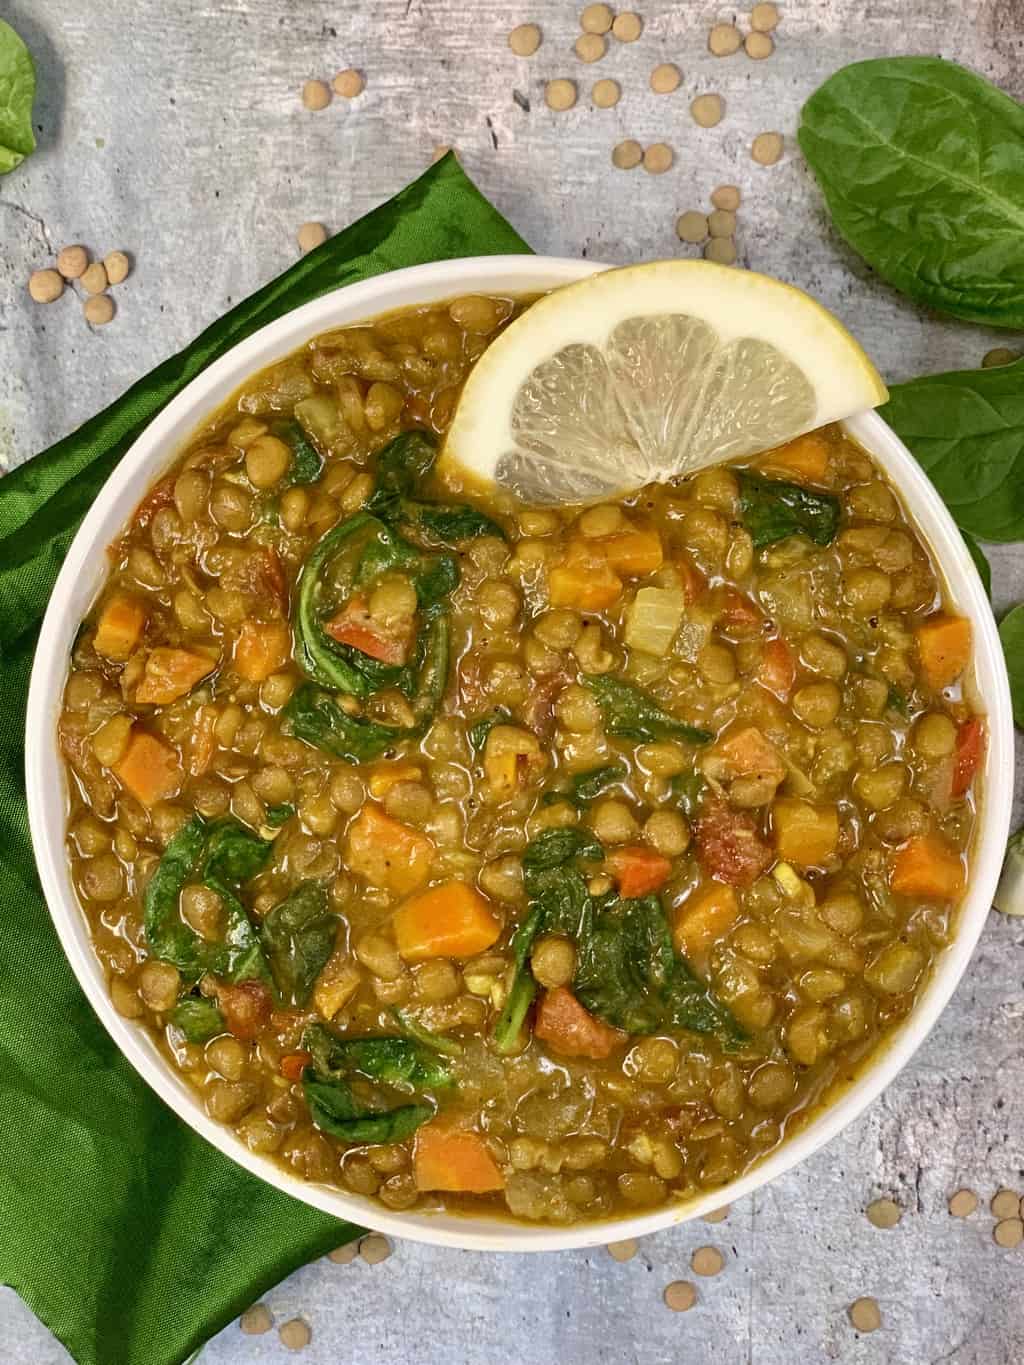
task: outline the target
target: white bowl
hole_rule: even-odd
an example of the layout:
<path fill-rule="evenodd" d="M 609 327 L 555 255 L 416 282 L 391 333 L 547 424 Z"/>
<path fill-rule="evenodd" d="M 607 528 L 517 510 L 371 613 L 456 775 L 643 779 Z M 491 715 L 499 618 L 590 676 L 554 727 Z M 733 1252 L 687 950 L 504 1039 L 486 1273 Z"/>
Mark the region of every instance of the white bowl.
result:
<path fill-rule="evenodd" d="M 173 460 L 198 425 L 256 371 L 290 353 L 319 332 L 398 309 L 469 293 L 526 294 L 543 292 L 605 268 L 589 262 L 524 256 L 465 259 L 413 267 L 342 288 L 267 325 L 199 375 L 156 417 L 126 455 L 93 504 L 69 550 L 43 622 L 30 685 L 26 745 L 28 811 L 38 870 L 56 930 L 84 992 L 120 1050 L 161 1098 L 200 1135 L 255 1176 L 326 1213 L 394 1235 L 445 1246 L 489 1250 L 540 1251 L 587 1246 L 650 1233 L 733 1202 L 806 1159 L 851 1122 L 890 1083 L 924 1039 L 961 979 L 989 911 L 1005 848 L 1013 789 L 1013 731 L 1008 681 L 993 617 L 976 569 L 946 508 L 909 451 L 876 413 L 865 413 L 847 423 L 848 430 L 884 467 L 942 567 L 951 599 L 974 622 L 974 696 L 990 722 L 982 809 L 967 897 L 960 912 L 954 942 L 940 957 L 909 1019 L 840 1098 L 744 1176 L 681 1207 L 670 1205 L 643 1214 L 565 1228 L 523 1224 L 490 1217 L 472 1219 L 436 1213 L 395 1213 L 365 1198 L 301 1180 L 268 1159 L 250 1153 L 230 1130 L 208 1118 L 197 1096 L 164 1059 L 144 1027 L 123 1018 L 112 1007 L 103 972 L 73 887 L 65 845 L 67 786 L 55 735 L 70 650 L 79 624 L 96 597 L 107 571 L 106 546 L 118 535 L 152 482 Z"/>

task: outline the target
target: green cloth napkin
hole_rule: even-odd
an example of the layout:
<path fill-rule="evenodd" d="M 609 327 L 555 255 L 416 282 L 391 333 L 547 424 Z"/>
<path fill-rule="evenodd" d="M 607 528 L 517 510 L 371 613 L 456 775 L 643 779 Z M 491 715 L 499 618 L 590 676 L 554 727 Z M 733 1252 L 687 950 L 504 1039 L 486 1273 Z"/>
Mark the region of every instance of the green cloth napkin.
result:
<path fill-rule="evenodd" d="M 176 1365 L 295 1268 L 350 1238 L 358 1231 L 274 1190 L 237 1167 L 178 1120 L 124 1061 L 81 993 L 58 944 L 38 883 L 29 839 L 23 773 L 24 714 L 29 673 L 39 625 L 56 575 L 80 520 L 119 460 L 153 416 L 203 368 L 270 320 L 340 286 L 404 266 L 465 256 L 525 252 L 530 249 L 477 191 L 451 154 L 390 201 L 333 238 L 233 310 L 80 429 L 0 481 L 0 1281 L 14 1288 L 82 1365 Z"/>

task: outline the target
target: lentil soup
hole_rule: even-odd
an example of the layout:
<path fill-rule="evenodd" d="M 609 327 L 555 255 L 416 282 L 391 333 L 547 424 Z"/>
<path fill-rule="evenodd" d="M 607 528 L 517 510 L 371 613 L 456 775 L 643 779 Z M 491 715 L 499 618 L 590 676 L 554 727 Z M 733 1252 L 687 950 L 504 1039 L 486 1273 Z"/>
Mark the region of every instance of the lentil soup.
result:
<path fill-rule="evenodd" d="M 937 571 L 879 468 L 838 427 L 817 431 L 767 455 L 597 506 L 536 510 L 440 480 L 434 462 L 464 378 L 489 341 L 529 302 L 473 296 L 326 333 L 246 383 L 152 488 L 110 553 L 110 577 L 75 642 L 58 731 L 71 785 L 68 856 L 116 1010 L 144 1023 L 215 1119 L 301 1177 L 377 1198 L 391 1209 L 443 1207 L 566 1224 L 679 1201 L 729 1182 L 777 1145 L 859 1071 L 908 1013 L 950 934 L 964 889 L 986 730 L 959 687 L 971 653 L 970 624 L 944 604 Z"/>

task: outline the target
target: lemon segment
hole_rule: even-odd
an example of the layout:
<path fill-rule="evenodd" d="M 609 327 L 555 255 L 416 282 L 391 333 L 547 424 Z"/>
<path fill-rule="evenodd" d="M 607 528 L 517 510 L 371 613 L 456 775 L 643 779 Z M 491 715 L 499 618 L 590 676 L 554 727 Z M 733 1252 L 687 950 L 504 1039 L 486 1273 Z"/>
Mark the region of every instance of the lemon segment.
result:
<path fill-rule="evenodd" d="M 883 381 L 859 345 L 835 317 L 804 292 L 763 275 L 704 262 L 674 260 L 605 271 L 550 293 L 528 309 L 490 345 L 469 375 L 445 443 L 443 460 L 462 476 L 505 489 L 524 502 L 537 505 L 593 501 L 692 473 L 705 465 L 770 449 L 807 431 L 881 404 L 888 396 Z"/>

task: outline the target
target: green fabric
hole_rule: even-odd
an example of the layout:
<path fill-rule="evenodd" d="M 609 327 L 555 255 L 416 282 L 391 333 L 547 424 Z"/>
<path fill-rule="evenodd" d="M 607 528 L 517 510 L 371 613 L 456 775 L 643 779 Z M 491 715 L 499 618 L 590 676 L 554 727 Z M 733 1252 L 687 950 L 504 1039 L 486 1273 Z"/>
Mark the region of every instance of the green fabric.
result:
<path fill-rule="evenodd" d="M 219 321 L 72 435 L 4 478 L 0 486 L 0 1099 L 0 1280 L 17 1291 L 82 1365 L 176 1365 L 291 1270 L 348 1239 L 357 1231 L 253 1179 L 193 1133 L 164 1106 L 121 1057 L 84 998 L 61 952 L 38 885 L 29 839 L 22 768 L 25 700 L 37 630 L 59 567 L 82 516 L 121 457 L 152 417 L 205 366 L 273 318 L 343 285 L 403 266 L 471 255 L 526 252 L 526 245 L 471 184 L 450 155 L 390 201 L 317 249 Z"/>

